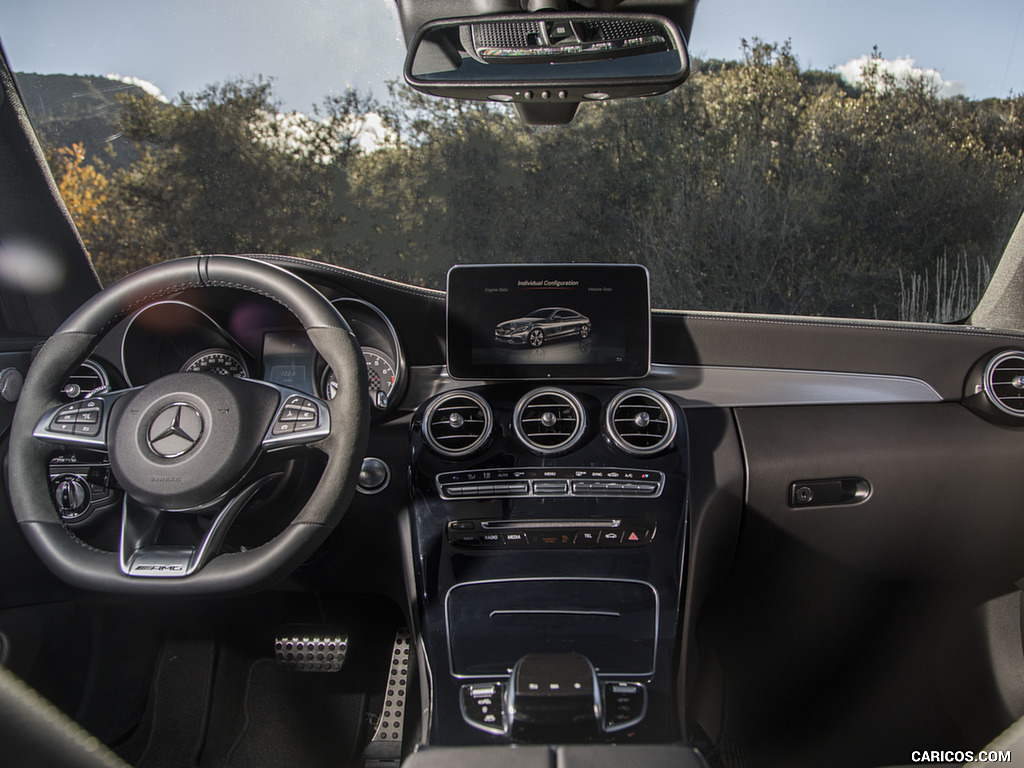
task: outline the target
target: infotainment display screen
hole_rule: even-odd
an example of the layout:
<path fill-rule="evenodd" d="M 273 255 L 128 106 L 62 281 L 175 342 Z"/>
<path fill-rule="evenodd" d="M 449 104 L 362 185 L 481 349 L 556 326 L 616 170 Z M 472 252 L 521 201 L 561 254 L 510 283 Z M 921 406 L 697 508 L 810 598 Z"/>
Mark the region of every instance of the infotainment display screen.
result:
<path fill-rule="evenodd" d="M 456 266 L 449 271 L 447 285 L 447 364 L 449 376 L 459 379 L 518 379 L 639 378 L 650 372 L 650 304 L 648 271 L 642 266 L 611 264 L 520 264 L 516 265 Z"/>

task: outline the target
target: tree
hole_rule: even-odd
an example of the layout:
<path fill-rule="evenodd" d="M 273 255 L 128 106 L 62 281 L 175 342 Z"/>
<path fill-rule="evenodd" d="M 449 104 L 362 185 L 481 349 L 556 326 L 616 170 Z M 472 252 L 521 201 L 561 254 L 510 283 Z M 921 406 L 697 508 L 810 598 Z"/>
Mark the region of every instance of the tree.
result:
<path fill-rule="evenodd" d="M 85 150 L 83 144 L 75 143 L 69 147 L 58 148 L 51 165 L 55 167 L 58 190 L 87 247 L 91 247 L 97 235 L 97 231 L 106 218 L 108 197 L 108 180 L 94 165 L 85 163 Z"/>
<path fill-rule="evenodd" d="M 636 261 L 650 268 L 655 305 L 757 312 L 894 317 L 905 311 L 907 286 L 936 285 L 962 285 L 952 269 L 982 274 L 994 263 L 1024 203 L 1023 98 L 976 101 L 940 98 L 925 79 L 898 81 L 885 75 L 874 58 L 860 87 L 846 85 L 835 73 L 801 70 L 788 44 L 744 42 L 741 62 L 697 62 L 687 85 L 658 98 L 584 105 L 572 126 L 554 128 L 526 127 L 503 106 L 428 98 L 396 85 L 383 105 L 352 91 L 331 98 L 309 115 L 282 113 L 268 81 L 233 81 L 164 105 L 138 96 L 124 99 L 124 132 L 139 148 L 139 161 L 109 176 L 69 154 L 60 175 L 101 200 L 82 219 L 97 269 L 105 279 L 158 259 L 198 252 L 280 252 L 315 258 L 439 288 L 450 264 L 501 261 Z M 379 126 L 377 144 L 366 145 L 365 128 Z M 83 206 L 89 195 L 68 191 Z"/>

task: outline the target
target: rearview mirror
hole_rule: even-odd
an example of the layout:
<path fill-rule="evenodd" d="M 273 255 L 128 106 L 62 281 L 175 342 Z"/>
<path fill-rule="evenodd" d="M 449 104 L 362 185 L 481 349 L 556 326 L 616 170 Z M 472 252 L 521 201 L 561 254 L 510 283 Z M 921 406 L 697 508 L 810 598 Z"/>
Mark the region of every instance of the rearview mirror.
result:
<path fill-rule="evenodd" d="M 564 104 L 660 94 L 679 86 L 689 74 L 689 60 L 685 42 L 675 24 L 659 15 L 570 12 L 517 14 L 455 18 L 430 22 L 421 27 L 411 42 L 405 66 L 405 80 L 416 90 L 436 96 L 521 104 Z"/>

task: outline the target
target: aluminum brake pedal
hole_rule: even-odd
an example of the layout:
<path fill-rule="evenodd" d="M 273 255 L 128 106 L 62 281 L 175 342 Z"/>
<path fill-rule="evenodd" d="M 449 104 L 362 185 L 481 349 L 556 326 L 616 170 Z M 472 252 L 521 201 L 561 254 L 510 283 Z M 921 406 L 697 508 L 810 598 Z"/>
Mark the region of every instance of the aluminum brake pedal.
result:
<path fill-rule="evenodd" d="M 338 672 L 342 667 L 347 653 L 348 637 L 336 627 L 321 625 L 286 625 L 275 639 L 274 649 L 277 662 L 281 667 L 290 671 L 305 672 Z"/>

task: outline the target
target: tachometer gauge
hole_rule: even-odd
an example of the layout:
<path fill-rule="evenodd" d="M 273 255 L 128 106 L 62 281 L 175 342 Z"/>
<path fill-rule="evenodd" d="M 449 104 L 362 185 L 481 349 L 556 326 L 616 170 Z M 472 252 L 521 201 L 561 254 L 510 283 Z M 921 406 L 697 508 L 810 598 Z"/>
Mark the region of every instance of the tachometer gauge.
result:
<path fill-rule="evenodd" d="M 182 368 L 182 372 L 204 372 L 227 376 L 244 377 L 248 375 L 247 369 L 242 361 L 232 353 L 226 350 L 216 349 L 210 349 L 193 356 Z"/>
<path fill-rule="evenodd" d="M 395 384 L 396 377 L 394 360 L 379 350 L 368 347 L 363 347 L 363 353 L 366 361 L 369 383 L 369 390 L 372 402 L 376 404 L 384 403 L 380 407 L 385 407 L 387 400 L 390 396 Z M 383 401 L 380 399 L 383 394 Z"/>
<path fill-rule="evenodd" d="M 378 349 L 370 347 L 363 347 L 362 349 L 367 368 L 368 380 L 368 388 L 371 401 L 376 408 L 383 409 L 387 407 L 388 399 L 394 387 L 396 379 L 395 364 L 390 356 Z M 338 389 L 338 384 L 332 370 L 328 369 L 323 382 L 323 394 L 329 401 L 336 396 Z"/>

